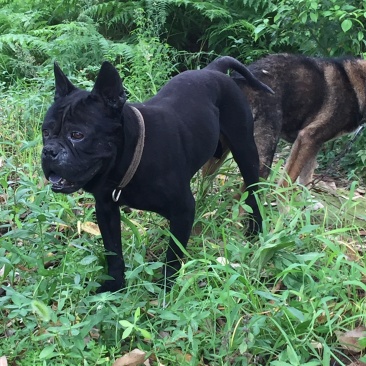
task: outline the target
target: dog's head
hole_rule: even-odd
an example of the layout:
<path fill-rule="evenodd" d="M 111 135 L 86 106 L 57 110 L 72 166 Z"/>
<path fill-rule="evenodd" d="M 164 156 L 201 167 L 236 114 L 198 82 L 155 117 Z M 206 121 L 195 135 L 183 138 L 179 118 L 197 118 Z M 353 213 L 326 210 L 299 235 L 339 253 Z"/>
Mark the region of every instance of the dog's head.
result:
<path fill-rule="evenodd" d="M 42 152 L 42 168 L 47 179 L 51 182 L 53 192 L 72 193 L 81 188 L 93 187 L 114 165 L 118 149 L 123 142 L 123 125 L 122 112 L 126 99 L 121 80 L 117 71 L 110 63 L 104 62 L 100 70 L 93 88 L 91 92 L 79 89 L 72 84 L 56 63 L 54 67 L 55 83 L 55 93 L 54 102 L 47 112 L 42 126 L 43 142 L 44 146 Z"/>

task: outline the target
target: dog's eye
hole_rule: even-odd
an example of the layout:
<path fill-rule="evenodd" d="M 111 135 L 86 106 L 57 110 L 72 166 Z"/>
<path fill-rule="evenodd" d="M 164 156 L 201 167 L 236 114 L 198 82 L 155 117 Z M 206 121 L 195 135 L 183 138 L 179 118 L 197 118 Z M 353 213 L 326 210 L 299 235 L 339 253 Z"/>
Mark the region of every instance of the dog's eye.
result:
<path fill-rule="evenodd" d="M 73 132 L 71 132 L 71 138 L 74 140 L 80 140 L 84 138 L 84 136 L 81 132 L 75 131 Z"/>
<path fill-rule="evenodd" d="M 42 133 L 44 138 L 50 137 L 48 136 L 50 135 L 48 130 L 43 130 Z"/>

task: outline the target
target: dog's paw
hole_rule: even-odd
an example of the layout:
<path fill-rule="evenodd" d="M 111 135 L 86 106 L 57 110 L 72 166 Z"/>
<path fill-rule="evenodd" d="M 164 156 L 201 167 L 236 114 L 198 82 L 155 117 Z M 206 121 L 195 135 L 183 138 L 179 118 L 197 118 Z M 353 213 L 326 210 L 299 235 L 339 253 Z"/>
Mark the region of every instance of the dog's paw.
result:
<path fill-rule="evenodd" d="M 121 284 L 119 281 L 111 280 L 106 280 L 96 291 L 96 293 L 113 292 L 119 291 L 125 287 L 125 282 L 124 279 L 122 283 Z"/>
<path fill-rule="evenodd" d="M 247 239 L 255 237 L 262 231 L 262 219 L 255 220 L 254 218 L 250 218 L 246 224 L 246 229 L 244 234 Z"/>

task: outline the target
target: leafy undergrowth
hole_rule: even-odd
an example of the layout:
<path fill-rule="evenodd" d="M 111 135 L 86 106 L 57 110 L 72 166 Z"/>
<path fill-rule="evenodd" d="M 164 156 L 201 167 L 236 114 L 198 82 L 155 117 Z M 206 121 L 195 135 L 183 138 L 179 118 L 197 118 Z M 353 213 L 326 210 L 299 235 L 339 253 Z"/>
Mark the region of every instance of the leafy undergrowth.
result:
<path fill-rule="evenodd" d="M 2 147 L 0 176 L 1 194 L 1 235 L 0 262 L 2 287 L 0 301 L 0 355 L 6 356 L 9 365 L 97 365 L 129 364 L 117 359 L 136 349 L 144 352 L 145 365 L 353 365 L 362 356 L 366 343 L 364 336 L 366 276 L 363 246 L 364 242 L 365 198 L 360 193 L 355 200 L 356 183 L 341 194 L 310 191 L 296 187 L 277 189 L 273 181 L 278 178 L 275 172 L 268 182 L 261 182 L 259 200 L 265 219 L 263 233 L 257 238 L 248 240 L 244 235 L 245 221 L 240 218 L 240 209 L 245 207 L 245 194 L 238 203 L 231 200 L 240 183 L 233 163 L 226 165 L 206 195 L 202 193 L 209 182 L 197 176 L 191 185 L 197 196 L 197 211 L 195 224 L 180 274 L 171 292 L 167 293 L 157 286 L 169 232 L 167 222 L 156 214 L 137 211 L 123 215 L 123 245 L 127 267 L 128 288 L 120 292 L 95 295 L 95 290 L 103 278 L 103 246 L 95 223 L 93 198 L 83 192 L 65 196 L 52 193 L 43 178 L 39 166 L 39 145 L 25 147 L 12 146 L 21 157 L 19 164 L 6 150 L 7 144 Z M 314 196 L 324 204 L 314 210 Z M 277 199 L 286 210 L 279 212 Z"/>
<path fill-rule="evenodd" d="M 246 219 L 239 213 L 246 210 L 245 195 L 235 203 L 232 198 L 241 184 L 234 164 L 229 160 L 212 183 L 197 175 L 191 184 L 197 199 L 196 219 L 183 265 L 172 291 L 167 293 L 155 284 L 159 278 L 169 234 L 167 221 L 155 214 L 138 211 L 122 215 L 124 253 L 127 266 L 127 288 L 117 293 L 95 294 L 95 290 L 105 278 L 103 245 L 95 222 L 94 203 L 92 196 L 81 192 L 71 195 L 54 194 L 44 180 L 40 167 L 40 150 L 39 123 L 44 113 L 43 108 L 33 109 L 33 105 L 43 105 L 43 100 L 34 100 L 22 91 L 19 95 L 23 109 L 16 111 L 2 99 L 0 114 L 3 133 L 0 148 L 0 364 L 19 365 L 137 365 L 143 357 L 145 365 L 271 365 L 275 366 L 324 365 L 360 365 L 366 344 L 365 333 L 365 212 L 366 202 L 363 189 L 356 182 L 350 183 L 341 191 L 300 188 L 296 186 L 279 190 L 275 183 L 280 175 L 278 162 L 269 181 L 260 183 L 259 203 L 265 218 L 263 232 L 259 237 L 249 239 L 244 236 Z"/>

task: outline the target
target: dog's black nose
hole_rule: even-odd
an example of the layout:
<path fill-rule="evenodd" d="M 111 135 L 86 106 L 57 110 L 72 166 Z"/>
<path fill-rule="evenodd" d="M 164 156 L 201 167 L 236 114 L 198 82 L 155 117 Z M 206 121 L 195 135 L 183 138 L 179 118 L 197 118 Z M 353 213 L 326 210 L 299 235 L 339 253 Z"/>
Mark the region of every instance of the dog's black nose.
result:
<path fill-rule="evenodd" d="M 42 156 L 46 158 L 56 158 L 59 153 L 59 149 L 55 148 L 57 147 L 53 145 L 46 145 L 45 147 L 44 145 L 42 152 Z"/>

